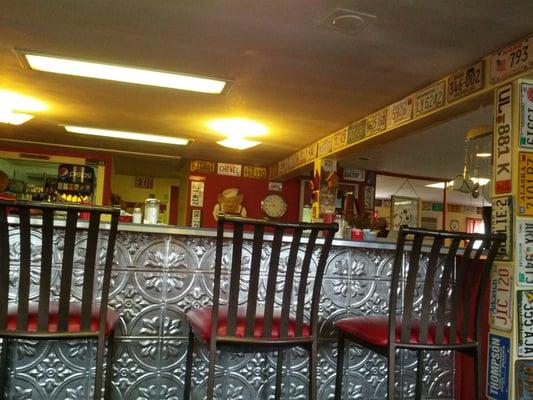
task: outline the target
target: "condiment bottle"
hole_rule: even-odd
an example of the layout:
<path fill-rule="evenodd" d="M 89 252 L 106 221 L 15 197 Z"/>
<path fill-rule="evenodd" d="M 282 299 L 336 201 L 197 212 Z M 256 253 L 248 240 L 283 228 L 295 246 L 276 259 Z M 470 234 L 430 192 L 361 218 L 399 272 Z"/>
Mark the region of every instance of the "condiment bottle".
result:
<path fill-rule="evenodd" d="M 141 208 L 137 207 L 135 208 L 134 208 L 132 216 L 132 222 L 135 223 L 139 224 L 142 223 L 142 212 Z"/>

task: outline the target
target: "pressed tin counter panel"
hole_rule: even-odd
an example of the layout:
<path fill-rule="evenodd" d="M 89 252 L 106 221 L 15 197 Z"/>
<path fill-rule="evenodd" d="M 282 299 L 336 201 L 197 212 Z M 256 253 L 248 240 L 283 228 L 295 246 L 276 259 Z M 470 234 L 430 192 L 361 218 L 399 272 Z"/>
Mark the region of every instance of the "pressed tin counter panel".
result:
<path fill-rule="evenodd" d="M 110 305 L 122 316 L 115 335 L 115 349 L 112 398 L 119 400 L 177 400 L 182 398 L 188 330 L 184 315 L 189 308 L 210 304 L 212 295 L 215 242 L 211 235 L 153 233 L 121 231 L 118 236 L 111 284 Z M 348 315 L 386 314 L 393 250 L 390 245 L 381 247 L 377 244 L 338 242 L 331 251 L 323 282 L 320 310 L 319 385 L 319 399 L 333 399 L 336 353 L 335 335 L 332 322 Z M 76 400 L 90 398 L 94 376 L 94 344 L 88 340 L 66 342 L 19 340 L 11 347 L 8 391 L 10 400 L 65 399 Z M 254 400 L 273 398 L 275 377 L 276 353 L 239 354 L 219 353 L 215 393 L 217 399 Z M 369 400 L 386 398 L 386 359 L 371 352 L 351 345 L 346 362 L 343 398 Z M 453 360 L 447 352 L 425 353 L 424 399 L 453 399 Z M 285 351 L 283 386 L 283 398 L 292 400 L 307 399 L 307 352 L 303 350 Z M 397 355 L 402 399 L 414 398 L 416 356 L 403 351 Z M 195 353 L 193 377 L 193 398 L 203 400 L 206 386 L 207 362 L 205 346 L 200 346 Z M 17 235 L 14 230 L 10 243 L 12 257 L 18 254 Z M 40 249 L 35 245 L 32 250 L 32 263 L 40 263 Z M 81 283 L 81 269 L 74 273 L 73 286 Z M 229 275 L 225 275 L 221 287 L 223 293 L 228 290 Z M 10 282 L 15 297 L 17 278 L 15 272 Z M 243 276 L 240 287 L 247 289 L 247 278 Z M 266 247 L 264 259 L 268 263 L 269 251 Z M 250 247 L 245 247 L 243 257 L 250 253 Z M 33 275 L 33 283 L 38 283 L 40 277 Z M 77 246 L 83 250 L 83 237 Z M 284 252 L 288 257 L 288 244 Z M 280 280 L 280 292 L 284 284 Z"/>

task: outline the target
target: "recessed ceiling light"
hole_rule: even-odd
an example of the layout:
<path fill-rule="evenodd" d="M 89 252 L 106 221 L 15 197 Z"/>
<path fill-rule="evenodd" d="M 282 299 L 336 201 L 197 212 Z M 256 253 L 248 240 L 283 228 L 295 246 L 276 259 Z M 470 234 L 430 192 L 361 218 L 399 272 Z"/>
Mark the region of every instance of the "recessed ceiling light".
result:
<path fill-rule="evenodd" d="M 490 182 L 490 179 L 486 178 L 481 178 L 471 177 L 473 178 L 469 178 L 475 183 L 477 183 L 480 185 L 478 186 L 483 186 Z"/>
<path fill-rule="evenodd" d="M 489 152 L 485 153 L 477 153 L 476 156 L 480 158 L 487 158 L 492 156 L 492 153 L 488 153 Z"/>
<path fill-rule="evenodd" d="M 88 135 L 101 136 L 122 139 L 126 139 L 142 141 L 161 143 L 177 145 L 187 145 L 189 141 L 188 139 L 143 133 L 124 131 L 120 131 L 85 127 L 66 125 L 64 127 L 68 132 Z"/>
<path fill-rule="evenodd" d="M 167 72 L 98 63 L 98 62 L 78 60 L 44 55 L 26 52 L 19 52 L 24 56 L 30 68 L 35 70 L 54 73 L 122 82 L 175 89 L 205 93 L 216 94 L 221 94 L 227 83 L 226 81 L 178 73 Z"/>
<path fill-rule="evenodd" d="M 241 150 L 247 149 L 256 146 L 260 144 L 262 142 L 248 140 L 240 137 L 232 137 L 216 142 L 219 144 L 225 147 Z"/>
<path fill-rule="evenodd" d="M 218 119 L 207 122 L 208 127 L 219 133 L 234 137 L 235 136 L 241 137 L 246 136 L 260 136 L 265 134 L 268 132 L 268 128 L 263 124 L 250 120 L 242 118 L 229 118 L 225 119 Z"/>
<path fill-rule="evenodd" d="M 486 178 L 482 178 L 470 177 L 469 178 L 474 184 L 478 182 L 479 186 L 483 186 L 490 182 L 490 179 Z M 442 182 L 437 182 L 439 183 L 435 183 L 426 185 L 424 186 L 430 188 L 444 189 L 446 183 Z M 453 181 L 448 181 L 446 184 L 447 187 L 452 187 L 453 185 Z"/>
<path fill-rule="evenodd" d="M 20 125 L 32 119 L 35 116 L 28 114 L 24 113 L 20 113 L 14 112 L 10 110 L 1 110 L 0 108 L 0 123 L 5 123 L 15 125 Z"/>

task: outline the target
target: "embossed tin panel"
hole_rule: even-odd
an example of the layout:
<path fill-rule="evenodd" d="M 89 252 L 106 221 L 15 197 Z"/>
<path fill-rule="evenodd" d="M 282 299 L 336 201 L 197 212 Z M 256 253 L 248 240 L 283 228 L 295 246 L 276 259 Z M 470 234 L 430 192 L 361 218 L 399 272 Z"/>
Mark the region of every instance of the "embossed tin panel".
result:
<path fill-rule="evenodd" d="M 121 315 L 116 336 L 112 383 L 112 400 L 174 400 L 182 398 L 188 330 L 184 315 L 191 308 L 210 304 L 212 300 L 214 254 L 214 237 L 140 232 L 118 232 L 109 304 Z M 387 312 L 393 249 L 379 249 L 369 243 L 368 248 L 335 245 L 330 254 L 323 283 L 320 309 L 319 380 L 319 399 L 330 399 L 334 393 L 336 352 L 334 321 L 349 315 L 373 315 Z M 11 348 L 9 399 L 86 399 L 90 396 L 94 377 L 87 372 L 94 369 L 94 343 L 85 340 L 64 342 L 18 340 Z M 276 353 L 236 354 L 218 353 L 216 374 L 216 399 L 268 399 L 273 396 L 275 384 Z M 346 357 L 345 398 L 371 400 L 384 399 L 386 390 L 386 365 L 384 357 L 352 345 Z M 424 360 L 427 372 L 424 382 L 424 394 L 433 399 L 451 399 L 453 395 L 453 358 L 446 352 L 425 353 Z M 284 353 L 283 398 L 307 400 L 308 355 L 305 350 L 295 349 Z M 407 352 L 398 352 L 398 392 L 406 399 L 414 397 L 414 391 L 416 356 Z M 193 399 L 204 399 L 207 374 L 207 353 L 205 345 L 200 345 L 195 352 L 193 376 Z M 267 245 L 262 262 L 268 263 L 270 251 Z M 14 294 L 17 283 L 14 275 L 10 286 Z M 245 244 L 244 258 L 249 253 L 250 241 Z M 40 249 L 35 247 L 35 263 L 39 260 Z M 244 274 L 241 287 L 246 288 L 248 279 Z M 18 244 L 14 240 L 10 244 L 15 254 Z M 319 256 L 319 251 L 313 255 L 313 266 Z M 289 251 L 286 245 L 282 250 L 282 257 Z M 229 245 L 225 253 L 232 254 Z M 80 249 L 84 239 L 80 238 Z"/>

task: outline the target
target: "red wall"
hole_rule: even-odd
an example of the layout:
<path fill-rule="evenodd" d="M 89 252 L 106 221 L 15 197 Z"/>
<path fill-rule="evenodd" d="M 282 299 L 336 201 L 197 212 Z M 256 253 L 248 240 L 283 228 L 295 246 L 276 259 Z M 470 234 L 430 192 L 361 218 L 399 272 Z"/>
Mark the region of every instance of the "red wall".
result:
<path fill-rule="evenodd" d="M 213 210 L 217 202 L 217 195 L 229 188 L 238 188 L 243 197 L 242 205 L 246 208 L 248 217 L 255 218 L 264 218 L 265 215 L 261 209 L 261 201 L 266 195 L 270 193 L 268 189 L 268 180 L 226 176 L 214 174 L 203 174 L 194 172 L 190 174 L 194 176 L 201 176 L 205 178 L 204 197 L 204 204 L 202 208 L 202 227 L 207 227 L 212 228 L 216 227 L 216 222 L 212 215 Z M 281 220 L 294 222 L 298 220 L 299 214 L 299 201 L 300 181 L 298 177 L 284 182 L 282 192 L 278 192 L 287 202 L 287 210 Z M 190 182 L 189 180 L 187 202 L 187 225 L 190 225 L 191 216 L 190 195 Z"/>

